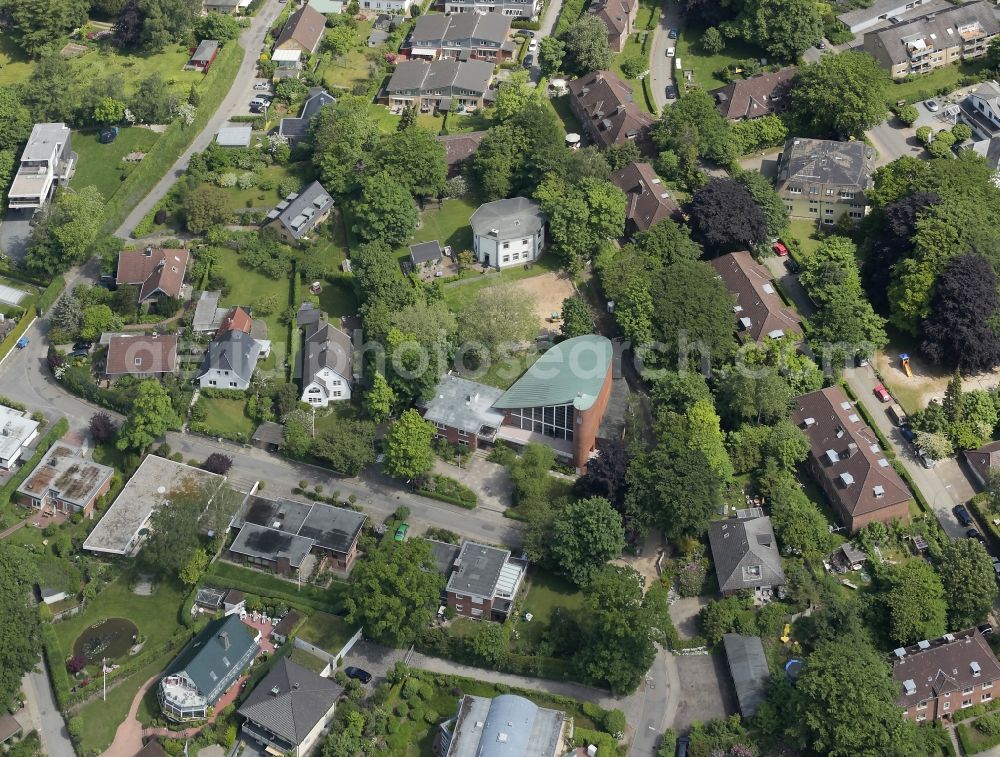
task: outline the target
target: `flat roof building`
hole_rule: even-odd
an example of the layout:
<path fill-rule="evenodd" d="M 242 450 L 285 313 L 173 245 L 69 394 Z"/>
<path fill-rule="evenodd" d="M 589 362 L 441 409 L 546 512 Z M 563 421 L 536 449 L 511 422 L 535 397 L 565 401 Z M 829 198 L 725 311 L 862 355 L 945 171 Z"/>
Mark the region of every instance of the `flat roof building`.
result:
<path fill-rule="evenodd" d="M 20 461 L 26 448 L 38 435 L 39 423 L 29 417 L 26 412 L 0 405 L 0 468 L 9 470 Z"/>
<path fill-rule="evenodd" d="M 120 555 L 130 555 L 140 543 L 141 532 L 146 529 L 154 512 L 177 495 L 204 487 L 212 498 L 225 483 L 225 477 L 155 455 L 149 454 L 143 461 L 83 544 L 84 549 L 95 552 Z"/>
<path fill-rule="evenodd" d="M 80 512 L 92 519 L 96 500 L 109 491 L 114 469 L 83 458 L 81 449 L 58 441 L 46 453 L 32 472 L 28 475 L 17 489 L 20 501 L 25 504 L 42 509 L 51 506 L 53 510 L 69 514 Z"/>
<path fill-rule="evenodd" d="M 446 590 L 447 604 L 459 614 L 469 618 L 502 621 L 508 617 L 528 564 L 511 556 L 511 551 L 465 540 L 455 558 L 449 562 L 447 557 L 453 552 L 443 548 L 432 548 L 437 566 L 444 567 L 443 572 L 447 579 Z"/>
<path fill-rule="evenodd" d="M 741 715 L 746 718 L 752 717 L 766 697 L 766 688 L 769 677 L 769 668 L 760 637 L 728 633 L 722 636 L 728 664 L 735 687 Z"/>
<path fill-rule="evenodd" d="M 555 757 L 564 753 L 566 729 L 570 719 L 563 712 L 539 707 L 529 700 L 518 695 L 505 694 L 492 698 L 465 695 L 460 702 L 457 715 L 442 725 L 438 738 L 438 748 L 436 752 L 444 757 Z"/>

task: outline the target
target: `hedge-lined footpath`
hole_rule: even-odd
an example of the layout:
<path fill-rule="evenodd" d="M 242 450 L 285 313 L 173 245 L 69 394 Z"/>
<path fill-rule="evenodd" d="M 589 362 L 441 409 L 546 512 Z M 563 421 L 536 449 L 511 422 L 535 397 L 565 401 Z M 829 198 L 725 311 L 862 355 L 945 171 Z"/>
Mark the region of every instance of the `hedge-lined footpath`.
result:
<path fill-rule="evenodd" d="M 160 137 L 150 151 L 107 202 L 102 233 L 114 233 L 134 206 L 151 191 L 177 159 L 207 124 L 219 103 L 223 101 L 238 73 L 243 57 L 244 50 L 234 41 L 223 47 L 198 89 L 201 104 L 191 126 L 184 126 L 179 120 L 175 120 Z"/>
<path fill-rule="evenodd" d="M 0 490 L 0 507 L 10 503 L 17 489 L 38 464 L 51 446 L 69 430 L 68 421 L 64 418 L 60 418 L 48 431 L 37 445 L 34 453 L 30 459 L 22 464 L 19 469 Z"/>

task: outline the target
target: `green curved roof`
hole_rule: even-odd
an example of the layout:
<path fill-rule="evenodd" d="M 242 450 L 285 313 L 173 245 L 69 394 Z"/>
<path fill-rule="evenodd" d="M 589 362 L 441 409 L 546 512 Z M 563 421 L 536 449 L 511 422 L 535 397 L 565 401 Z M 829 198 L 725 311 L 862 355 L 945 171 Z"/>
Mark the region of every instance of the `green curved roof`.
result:
<path fill-rule="evenodd" d="M 542 355 L 492 406 L 499 409 L 509 409 L 571 404 L 578 410 L 583 411 L 588 409 L 594 404 L 606 378 L 613 355 L 613 347 L 611 341 L 605 337 L 591 334 L 570 339 L 555 345 Z"/>

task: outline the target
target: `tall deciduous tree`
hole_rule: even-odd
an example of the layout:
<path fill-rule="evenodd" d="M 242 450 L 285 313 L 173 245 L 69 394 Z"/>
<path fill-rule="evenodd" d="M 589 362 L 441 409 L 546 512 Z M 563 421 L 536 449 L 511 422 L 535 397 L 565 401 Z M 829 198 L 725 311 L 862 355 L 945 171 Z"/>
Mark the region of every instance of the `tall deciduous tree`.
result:
<path fill-rule="evenodd" d="M 161 384 L 156 381 L 145 381 L 140 384 L 133 400 L 129 415 L 119 430 L 117 444 L 118 449 L 125 450 L 143 451 L 178 421 L 169 396 Z"/>
<path fill-rule="evenodd" d="M 540 324 L 536 310 L 537 302 L 534 296 L 512 284 L 501 284 L 496 286 L 480 289 L 469 303 L 459 313 L 459 336 L 463 350 L 472 352 L 484 359 L 503 356 L 527 343 L 531 344 L 539 332 Z M 503 324 L 503 328 L 497 328 L 497 324 Z"/>
<path fill-rule="evenodd" d="M 573 23 L 562 37 L 565 47 L 565 65 L 568 70 L 579 75 L 606 69 L 610 66 L 612 55 L 609 45 L 607 28 L 603 21 L 592 15 L 586 14 Z"/>
<path fill-rule="evenodd" d="M 841 137 L 848 136 L 863 137 L 864 131 L 885 119 L 888 113 L 885 94 L 887 76 L 872 56 L 863 51 L 848 51 L 843 54 L 824 56 L 816 63 L 801 68 L 795 78 L 791 92 L 790 114 L 806 133 L 821 136 Z"/>
<path fill-rule="evenodd" d="M 719 111 L 712 97 L 703 90 L 695 89 L 688 92 L 669 108 L 665 109 L 660 122 L 653 128 L 653 137 L 659 149 L 672 151 L 680 155 L 690 144 L 698 156 L 706 158 L 720 165 L 727 165 L 738 157 L 738 146 L 728 123 Z"/>
<path fill-rule="evenodd" d="M 9 86 L 2 86 L 0 90 L 0 122 L 4 123 L 4 129 L 0 131 L 0 151 L 12 150 L 20 147 L 27 139 L 32 127 L 31 115 L 21 100 L 21 96 L 16 88 Z"/>
<path fill-rule="evenodd" d="M 599 497 L 593 497 L 568 504 L 558 515 L 553 524 L 552 540 L 550 546 L 550 555 L 561 573 L 578 586 L 588 587 L 596 573 L 609 561 L 619 556 L 625 547 L 624 533 L 621 515 L 615 511 L 607 500 Z"/>
<path fill-rule="evenodd" d="M 37 569 L 24 551 L 14 547 L 8 542 L 0 542 L 0 611 L 4 620 L 0 632 L 0 702 L 11 703 L 20 689 L 22 674 L 34 668 L 37 663 L 40 645 L 39 638 L 39 615 L 32 599 L 32 589 L 39 579 Z"/>
<path fill-rule="evenodd" d="M 939 577 L 929 565 L 921 561 L 910 561 L 903 564 L 888 567 L 883 579 L 884 589 L 882 597 L 889 613 L 890 635 L 894 642 L 903 645 L 910 644 L 922 639 L 936 638 L 946 632 L 946 605 L 943 586 Z"/>
<path fill-rule="evenodd" d="M 776 192 L 772 183 L 757 171 L 741 171 L 732 178 L 735 182 L 744 188 L 763 213 L 766 221 L 767 235 L 771 237 L 779 235 L 789 224 L 789 214 L 782 199 Z"/>
<path fill-rule="evenodd" d="M 390 541 L 381 547 L 370 552 L 355 566 L 345 602 L 348 622 L 364 626 L 366 637 L 394 646 L 404 646 L 412 642 L 424 627 L 430 624 L 444 585 L 443 577 L 435 567 L 428 544 L 424 540 L 414 539 L 401 542 Z"/>
<path fill-rule="evenodd" d="M 937 565 L 948 606 L 948 628 L 957 629 L 966 628 L 982 621 L 989 614 L 998 592 L 996 579 L 990 557 L 983 546 L 975 539 L 947 540 Z"/>
<path fill-rule="evenodd" d="M 395 394 L 382 372 L 376 371 L 372 378 L 371 387 L 365 392 L 364 401 L 364 406 L 366 414 L 377 423 L 384 421 L 391 415 L 393 406 L 396 400 Z"/>
<path fill-rule="evenodd" d="M 94 186 L 87 186 L 75 192 L 63 192 L 59 194 L 42 222 L 36 229 L 26 253 L 26 265 L 34 271 L 54 275 L 65 271 L 73 265 L 82 262 L 100 230 L 104 211 L 104 197 Z"/>
<path fill-rule="evenodd" d="M 314 163 L 319 167 L 321 183 L 333 194 L 345 194 L 355 189 L 364 173 L 369 152 L 375 144 L 379 136 L 379 128 L 372 118 L 368 100 L 360 96 L 346 95 L 339 98 L 337 102 L 322 108 L 313 120 L 311 127 Z"/>
<path fill-rule="evenodd" d="M 229 196 L 223 189 L 209 185 L 202 185 L 191 191 L 184 200 L 183 206 L 186 226 L 191 233 L 199 234 L 203 233 L 214 227 L 227 221 L 230 215 Z"/>
<path fill-rule="evenodd" d="M 546 76 L 550 76 L 556 73 L 561 72 L 566 51 L 564 42 L 556 37 L 546 36 L 541 39 L 539 46 L 539 64 L 543 72 Z"/>
<path fill-rule="evenodd" d="M 743 38 L 762 45 L 770 57 L 789 62 L 795 62 L 802 53 L 823 37 L 823 21 L 818 5 L 811 0 L 746 0 L 738 22 Z"/>
<path fill-rule="evenodd" d="M 561 254 L 566 265 L 571 269 L 579 268 L 607 239 L 620 237 L 624 231 L 625 217 L 625 197 L 622 191 L 610 182 L 587 177 L 576 183 L 567 182 L 552 175 L 537 188 L 536 197 L 540 202 L 542 210 L 547 216 L 552 240 Z"/>
<path fill-rule="evenodd" d="M 366 241 L 379 241 L 393 247 L 403 244 L 412 234 L 416 227 L 418 210 L 409 191 L 400 181 L 390 174 L 383 172 L 363 179 L 361 187 L 361 197 L 354 207 L 355 223 L 354 230 Z"/>
<path fill-rule="evenodd" d="M 576 295 L 564 299 L 560 314 L 562 319 L 561 332 L 564 337 L 571 338 L 593 333 L 594 329 L 594 322 L 593 315 L 587 302 L 580 296 Z"/>
<path fill-rule="evenodd" d="M 89 7 L 89 0 L 6 0 L 3 9 L 13 21 L 18 33 L 13 38 L 17 44 L 30 55 L 36 55 L 44 49 L 50 48 L 53 52 L 61 48 L 66 35 L 75 28 L 82 26 L 86 23 Z"/>
<path fill-rule="evenodd" d="M 348 476 L 357 476 L 369 465 L 375 461 L 376 457 L 374 444 L 376 431 L 374 423 L 362 420 L 340 419 L 333 428 L 325 430 L 320 436 L 315 439 L 311 447 L 311 454 L 324 461 L 330 469 L 341 475 Z"/>
<path fill-rule="evenodd" d="M 751 247 L 764 241 L 768 235 L 768 223 L 764 212 L 747 189 L 732 179 L 715 178 L 695 193 L 688 208 L 695 234 L 711 253 L 720 254 Z"/>
<path fill-rule="evenodd" d="M 422 418 L 416 410 L 411 409 L 403 412 L 398 420 L 393 423 L 386 436 L 385 463 L 386 472 L 399 479 L 412 479 L 431 471 L 434 457 L 431 445 L 434 433 L 433 426 Z"/>
<path fill-rule="evenodd" d="M 430 131 L 415 126 L 383 136 L 373 154 L 373 164 L 386 173 L 395 177 L 416 197 L 435 197 L 444 193 L 447 169 L 444 146 Z"/>
<path fill-rule="evenodd" d="M 975 373 L 991 369 L 1000 363 L 1000 339 L 993 321 L 1000 305 L 1000 296 L 997 291 L 998 282 L 995 270 L 983 256 L 969 254 L 953 258 L 938 280 L 931 306 L 931 314 L 923 323 L 924 337 L 920 348 L 935 363 L 956 368 L 964 373 Z"/>

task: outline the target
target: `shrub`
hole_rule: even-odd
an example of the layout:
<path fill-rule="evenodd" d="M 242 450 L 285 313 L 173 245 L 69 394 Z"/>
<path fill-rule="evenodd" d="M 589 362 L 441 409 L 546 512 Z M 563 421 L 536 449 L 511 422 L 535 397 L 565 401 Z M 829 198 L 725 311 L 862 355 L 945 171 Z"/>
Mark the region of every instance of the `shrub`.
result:
<path fill-rule="evenodd" d="M 248 189 L 257 185 L 259 178 L 257 174 L 248 171 L 239 175 L 237 182 L 240 189 Z"/>
<path fill-rule="evenodd" d="M 237 174 L 233 172 L 227 172 L 219 175 L 216 179 L 216 184 L 220 187 L 227 188 L 236 186 L 238 179 Z"/>
<path fill-rule="evenodd" d="M 975 723 L 976 729 L 989 736 L 1000 736 L 1000 712 L 993 712 L 979 718 Z"/>
<path fill-rule="evenodd" d="M 401 702 L 396 705 L 395 710 L 397 716 L 402 719 L 407 717 L 409 712 L 409 706 L 405 702 Z"/>

